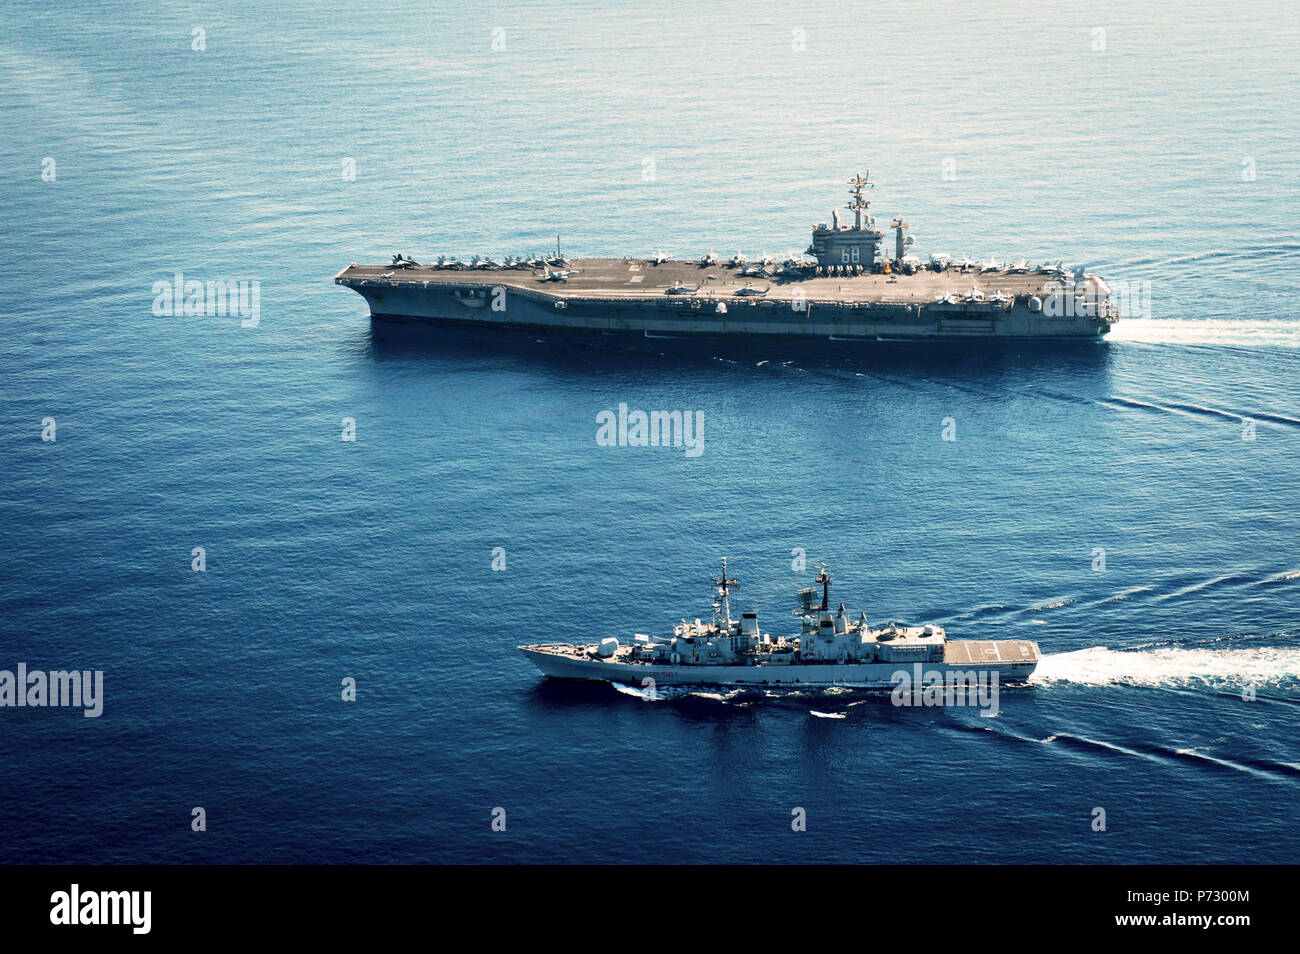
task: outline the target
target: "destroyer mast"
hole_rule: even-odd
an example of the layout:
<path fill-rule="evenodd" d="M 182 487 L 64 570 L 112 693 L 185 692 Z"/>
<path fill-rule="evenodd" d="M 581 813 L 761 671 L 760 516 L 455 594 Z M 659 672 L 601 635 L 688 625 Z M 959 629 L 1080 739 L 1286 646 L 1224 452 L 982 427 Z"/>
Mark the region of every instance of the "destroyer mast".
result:
<path fill-rule="evenodd" d="M 737 577 L 727 578 L 727 557 L 722 557 L 722 577 L 710 578 L 717 591 L 719 600 L 713 603 L 713 608 L 715 624 L 720 626 L 725 632 L 730 632 L 732 624 L 730 613 L 729 594 L 731 589 L 741 590 Z"/>
<path fill-rule="evenodd" d="M 833 579 L 829 573 L 826 564 L 823 562 L 817 566 L 819 573 L 814 582 L 821 584 L 823 587 L 823 595 L 820 610 L 829 610 L 829 586 Z"/>

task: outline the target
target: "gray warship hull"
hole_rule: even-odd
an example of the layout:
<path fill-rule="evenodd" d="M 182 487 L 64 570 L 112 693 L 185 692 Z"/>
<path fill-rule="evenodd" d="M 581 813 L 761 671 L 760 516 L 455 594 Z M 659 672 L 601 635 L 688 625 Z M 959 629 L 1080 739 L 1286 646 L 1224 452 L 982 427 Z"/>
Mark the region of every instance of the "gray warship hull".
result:
<path fill-rule="evenodd" d="M 460 261 L 442 256 L 435 265 L 422 265 L 399 253 L 388 267 L 353 264 L 336 274 L 334 281 L 364 296 L 375 320 L 419 320 L 473 327 L 661 338 L 789 339 L 850 341 L 993 338 L 1100 338 L 1119 316 L 1108 285 L 1101 278 L 1055 264 L 1030 268 L 1026 260 L 1007 266 L 992 258 L 984 263 L 934 254 L 927 265 L 910 252 L 915 240 L 901 215 L 888 225 L 896 233 L 892 258 L 884 247 L 885 230 L 877 228 L 865 191 L 873 187 L 867 172 L 849 180 L 853 226 L 841 225 L 838 209 L 832 209 L 832 222 L 813 225 L 805 257 L 792 256 L 780 262 L 768 255 L 753 264 L 739 252 L 724 263 L 713 252 L 696 261 L 630 258 L 564 259 L 557 240 L 554 256 Z"/>
<path fill-rule="evenodd" d="M 519 647 L 523 653 L 549 678 L 614 682 L 641 687 L 648 678 L 656 685 L 853 687 L 869 689 L 886 689 L 897 685 L 900 671 L 912 679 L 917 666 L 923 674 L 935 673 L 944 678 L 996 673 L 1000 683 L 1026 683 L 1040 660 L 1037 645 L 1026 641 L 951 641 L 944 648 L 943 661 L 906 662 L 844 662 L 743 665 L 681 665 L 629 662 L 584 654 L 581 647 L 558 644 Z"/>
<path fill-rule="evenodd" d="M 1106 285 L 1093 275 L 1066 290 L 1054 276 L 1037 273 L 930 271 L 891 275 L 878 272 L 855 275 L 749 280 L 732 267 L 632 259 L 580 259 L 567 263 L 574 274 L 562 283 L 528 271 L 351 265 L 336 275 L 334 281 L 359 293 L 367 302 L 372 318 L 381 321 L 421 321 L 475 328 L 663 338 L 734 338 L 863 341 L 909 339 L 1027 338 L 1100 339 L 1116 319 Z"/>

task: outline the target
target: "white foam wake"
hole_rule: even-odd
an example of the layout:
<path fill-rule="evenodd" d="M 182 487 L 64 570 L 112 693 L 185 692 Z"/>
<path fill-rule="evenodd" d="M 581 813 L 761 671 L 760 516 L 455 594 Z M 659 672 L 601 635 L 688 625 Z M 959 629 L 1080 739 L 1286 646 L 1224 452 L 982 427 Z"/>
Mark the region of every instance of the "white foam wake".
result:
<path fill-rule="evenodd" d="M 710 691 L 687 685 L 671 685 L 652 688 L 643 688 L 616 682 L 610 683 L 617 692 L 648 702 L 668 701 L 685 698 L 707 699 L 712 701 L 729 702 L 744 691 L 738 688 L 727 691 Z"/>
<path fill-rule="evenodd" d="M 1119 684 L 1149 686 L 1228 685 L 1235 687 L 1284 683 L 1300 684 L 1300 648 L 1221 649 L 1198 649 L 1164 648 L 1122 651 L 1099 646 L 1087 649 L 1043 656 L 1030 681 L 1037 684 L 1072 683 L 1087 685 Z"/>
<path fill-rule="evenodd" d="M 1156 343 L 1287 347 L 1300 349 L 1300 322 L 1284 319 L 1215 319 L 1125 318 L 1114 325 L 1108 336 L 1108 340 Z"/>
<path fill-rule="evenodd" d="M 617 692 L 635 697 L 648 702 L 658 701 L 660 697 L 658 693 L 653 690 L 640 688 L 615 682 L 611 684 Z"/>

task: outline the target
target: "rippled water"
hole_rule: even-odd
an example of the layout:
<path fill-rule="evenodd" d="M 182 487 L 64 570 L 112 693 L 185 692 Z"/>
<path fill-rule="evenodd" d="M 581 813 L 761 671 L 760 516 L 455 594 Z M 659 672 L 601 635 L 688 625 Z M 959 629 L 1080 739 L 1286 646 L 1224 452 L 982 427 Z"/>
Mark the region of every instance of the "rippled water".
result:
<path fill-rule="evenodd" d="M 103 717 L 52 709 L 0 709 L 3 861 L 1295 861 L 1298 818 L 1300 337 L 1294 19 L 1285 6 L 1190 4 L 1172 22 L 1154 5 L 1080 5 L 1037 17 L 1010 3 L 978 12 L 932 4 L 797 13 L 769 4 L 639 5 L 620 14 L 590 3 L 431 10 L 425 4 L 197 7 L 109 3 L 85 12 L 12 1 L 0 29 L 5 197 L 0 286 L 0 667 L 103 669 Z M 542 251 L 560 234 L 570 255 L 798 250 L 860 166 L 877 180 L 874 213 L 908 215 L 919 251 L 1082 262 L 1111 281 L 1149 290 L 1150 313 L 1125 319 L 1105 345 L 1009 347 L 891 345 L 850 353 L 638 353 L 531 338 L 487 345 L 370 327 L 361 298 L 329 282 L 342 265 L 388 256 Z M 725 553 L 766 630 L 789 631 L 795 547 L 833 566 L 836 596 L 873 617 L 941 622 L 955 638 L 1034 638 L 1046 655 L 1032 686 L 1004 693 L 997 719 L 970 709 L 908 709 L 867 693 L 635 692 L 543 682 L 513 647 L 527 641 L 657 632 L 708 610 L 705 580 Z M 594 415 L 618 406 L 703 411 L 705 450 L 597 448 Z M 153 283 L 175 274 L 260 282 L 260 322 L 153 315 Z M 808 831 L 790 831 L 791 808 L 807 809 Z M 207 809 L 208 831 L 190 831 L 192 807 Z M 340 701 L 342 678 L 357 679 L 358 701 Z M 489 831 L 493 808 L 506 808 L 507 832 Z"/>

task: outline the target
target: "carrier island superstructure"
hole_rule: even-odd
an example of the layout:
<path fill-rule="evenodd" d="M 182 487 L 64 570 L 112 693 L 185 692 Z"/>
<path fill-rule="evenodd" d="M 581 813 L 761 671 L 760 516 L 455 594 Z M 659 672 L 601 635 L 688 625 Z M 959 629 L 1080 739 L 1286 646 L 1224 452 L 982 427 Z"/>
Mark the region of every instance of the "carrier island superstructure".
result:
<path fill-rule="evenodd" d="M 811 243 L 802 256 L 749 258 L 739 252 L 725 259 L 711 252 L 698 259 L 646 258 L 563 258 L 558 244 L 553 254 L 497 259 L 479 256 L 467 261 L 444 256 L 424 265 L 400 253 L 387 265 L 349 265 L 333 280 L 362 294 L 376 320 L 419 320 L 489 330 L 510 329 L 653 338 L 738 338 L 858 341 L 882 339 L 1011 338 L 1100 338 L 1119 317 L 1107 282 L 1081 268 L 933 254 L 925 262 L 914 254 L 910 225 L 899 215 L 887 227 L 894 232 L 893 251 L 869 210 L 867 175 L 849 179 L 852 224 L 841 224 L 839 210 L 832 210 L 831 222 L 814 225 Z"/>
<path fill-rule="evenodd" d="M 828 593 L 832 579 L 824 564 L 819 567 L 820 603 L 816 588 L 798 590 L 799 635 L 771 635 L 760 630 L 756 611 L 743 611 L 738 620 L 732 618 L 730 594 L 739 587 L 737 578 L 729 577 L 725 558 L 721 576 L 712 579 L 715 595 L 711 620 L 681 620 L 670 637 L 636 634 L 629 644 L 607 635 L 591 643 L 532 644 L 519 647 L 546 676 L 565 679 L 599 680 L 644 686 L 648 679 L 656 685 L 808 686 L 892 687 L 902 670 L 918 682 L 935 674 L 947 681 L 949 675 L 989 679 L 995 672 L 1000 683 L 1026 682 L 1040 660 L 1036 642 L 1020 640 L 986 641 L 948 640 L 941 625 L 907 626 L 892 621 L 872 628 L 864 612 L 853 618 L 843 603 L 833 611 Z"/>

